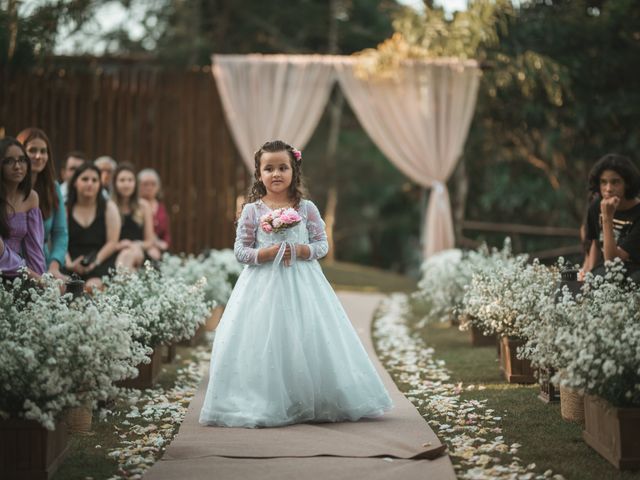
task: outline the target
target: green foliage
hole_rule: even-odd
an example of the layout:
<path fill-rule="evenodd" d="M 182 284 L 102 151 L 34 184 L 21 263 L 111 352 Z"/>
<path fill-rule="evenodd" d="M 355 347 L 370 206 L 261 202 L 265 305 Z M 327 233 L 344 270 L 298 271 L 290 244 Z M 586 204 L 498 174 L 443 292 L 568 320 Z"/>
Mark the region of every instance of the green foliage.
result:
<path fill-rule="evenodd" d="M 173 64 L 209 64 L 211 53 L 327 53 L 332 16 L 331 2 L 324 0 L 275 0 L 267 2 L 252 0 L 203 0 L 188 2 L 173 0 L 162 0 L 151 13 L 157 18 L 157 26 L 147 32 L 147 37 L 153 37 L 153 50 L 158 57 Z M 388 10 L 394 8 L 395 2 L 387 0 L 336 0 L 335 18 L 338 31 L 338 52 L 350 53 L 374 44 L 390 34 L 392 30 Z M 134 50 L 144 50 L 143 39 L 137 42 L 127 42 L 127 48 Z"/>
<path fill-rule="evenodd" d="M 7 0 L 8 8 L 0 10 L 0 63 L 10 63 L 14 65 L 29 65 L 40 59 L 52 55 L 62 25 L 66 25 L 72 31 L 79 29 L 90 20 L 96 9 L 108 0 L 62 0 L 54 2 L 19 2 L 15 0 Z"/>
<path fill-rule="evenodd" d="M 479 95 L 475 119 L 464 154 L 472 178 L 477 179 L 470 187 L 469 206 L 479 215 L 488 219 L 514 220 L 525 215 L 529 223 L 577 226 L 582 221 L 586 206 L 586 178 L 591 165 L 601 156 L 612 151 L 634 156 L 640 137 L 637 126 L 640 117 L 639 78 L 632 70 L 640 53 L 640 35 L 638 31 L 640 4 L 630 1 L 602 1 L 596 10 L 588 0 L 571 1 L 526 3 L 510 21 L 508 34 L 502 36 L 497 51 L 488 54 L 498 61 L 485 75 Z M 495 182 L 494 175 L 507 167 L 510 172 L 510 182 Z M 520 204 L 528 193 L 532 195 L 526 207 L 516 214 L 512 206 Z M 514 166 L 497 168 L 504 163 Z"/>

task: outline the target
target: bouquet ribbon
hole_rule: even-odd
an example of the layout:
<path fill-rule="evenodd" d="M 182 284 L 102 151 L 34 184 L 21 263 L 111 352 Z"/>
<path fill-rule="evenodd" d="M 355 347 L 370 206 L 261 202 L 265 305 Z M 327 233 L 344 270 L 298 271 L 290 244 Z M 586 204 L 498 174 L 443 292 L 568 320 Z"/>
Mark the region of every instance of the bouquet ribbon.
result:
<path fill-rule="evenodd" d="M 295 247 L 293 243 L 288 241 L 284 241 L 281 245 L 276 256 L 274 260 L 274 265 L 278 265 L 282 262 L 287 246 L 289 246 L 291 252 L 291 256 L 289 265 L 295 263 L 296 258 L 296 254 Z"/>

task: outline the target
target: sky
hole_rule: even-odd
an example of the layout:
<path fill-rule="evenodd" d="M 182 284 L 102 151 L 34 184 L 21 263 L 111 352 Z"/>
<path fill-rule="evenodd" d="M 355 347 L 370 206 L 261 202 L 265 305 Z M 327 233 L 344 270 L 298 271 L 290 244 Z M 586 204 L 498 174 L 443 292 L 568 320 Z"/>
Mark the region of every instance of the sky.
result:
<path fill-rule="evenodd" d="M 141 37 L 144 31 L 141 24 L 145 13 L 141 8 L 128 10 L 123 8 L 120 2 L 109 2 L 99 9 L 90 26 L 92 31 L 112 31 L 117 27 L 124 24 L 134 40 Z M 87 49 L 87 43 L 90 39 L 81 32 L 74 35 L 69 35 L 69 31 L 62 30 L 54 53 L 61 55 L 67 55 L 72 54 L 77 50 L 77 46 L 82 46 L 82 50 L 88 53 L 102 54 L 107 46 L 105 42 L 96 42 Z M 449 12 L 465 10 L 467 6 L 467 0 L 436 0 L 435 4 L 444 7 L 445 11 Z M 397 0 L 401 3 L 421 10 L 424 4 L 422 0 Z M 51 0 L 28 0 L 22 3 L 21 8 L 27 9 L 31 6 L 44 3 Z M 139 2 L 131 2 L 135 5 L 140 6 Z"/>

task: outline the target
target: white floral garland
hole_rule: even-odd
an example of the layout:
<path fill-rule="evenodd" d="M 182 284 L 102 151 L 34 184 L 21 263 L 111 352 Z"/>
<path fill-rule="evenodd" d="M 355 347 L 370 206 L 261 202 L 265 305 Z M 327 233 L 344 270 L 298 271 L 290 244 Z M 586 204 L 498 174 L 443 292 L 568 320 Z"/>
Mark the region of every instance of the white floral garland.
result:
<path fill-rule="evenodd" d="M 424 417 L 432 427 L 436 428 L 440 437 L 448 446 L 450 456 L 460 479 L 546 479 L 563 480 L 562 476 L 549 470 L 542 473 L 535 473 L 536 464 L 524 466 L 517 456 L 521 444 L 506 444 L 497 423 L 502 419 L 493 410 L 486 408 L 486 400 L 461 400 L 460 393 L 464 390 L 484 389 L 476 386 L 450 383 L 450 376 L 443 361 L 434 358 L 434 349 L 426 346 L 420 337 L 412 333 L 406 322 L 409 307 L 407 295 L 395 294 L 383 301 L 378 310 L 373 333 L 378 351 L 388 371 L 401 382 L 411 385 L 413 389 L 407 393 L 409 400 L 425 411 Z M 508 459 L 509 463 L 504 465 L 504 459 Z"/>

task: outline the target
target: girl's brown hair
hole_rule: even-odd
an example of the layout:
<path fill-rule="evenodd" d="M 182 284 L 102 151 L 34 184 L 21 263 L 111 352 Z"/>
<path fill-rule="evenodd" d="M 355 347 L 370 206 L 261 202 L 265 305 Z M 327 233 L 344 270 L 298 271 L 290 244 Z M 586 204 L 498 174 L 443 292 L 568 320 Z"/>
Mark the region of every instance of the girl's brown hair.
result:
<path fill-rule="evenodd" d="M 48 219 L 59 206 L 59 201 L 56 189 L 55 182 L 56 175 L 51 144 L 47 136 L 43 130 L 34 127 L 30 127 L 23 130 L 18 134 L 17 139 L 24 147 L 28 154 L 28 144 L 35 139 L 40 139 L 44 141 L 46 145 L 48 155 L 48 159 L 43 171 L 37 175 L 33 188 L 38 194 L 39 198 L 39 207 L 42 213 L 43 219 Z"/>
<path fill-rule="evenodd" d="M 294 153 L 295 149 L 290 145 L 280 140 L 275 140 L 264 143 L 254 156 L 255 166 L 254 175 L 254 184 L 249 188 L 247 204 L 254 202 L 265 196 L 267 192 L 263 183 L 260 179 L 260 166 L 261 158 L 264 153 L 270 153 L 284 151 L 289 157 L 293 175 L 291 184 L 289 187 L 289 196 L 293 201 L 294 208 L 298 208 L 301 201 L 306 195 L 306 190 L 304 183 L 302 169 L 302 157 L 297 158 Z"/>

